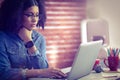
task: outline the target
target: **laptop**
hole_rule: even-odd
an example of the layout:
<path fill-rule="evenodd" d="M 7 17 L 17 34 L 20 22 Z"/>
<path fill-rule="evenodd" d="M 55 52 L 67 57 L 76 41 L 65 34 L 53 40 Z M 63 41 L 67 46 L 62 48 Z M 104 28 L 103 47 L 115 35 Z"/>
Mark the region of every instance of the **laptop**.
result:
<path fill-rule="evenodd" d="M 98 55 L 99 51 L 102 46 L 102 40 L 98 40 L 100 41 L 94 41 L 80 44 L 79 48 L 78 49 L 77 53 L 73 62 L 72 67 L 68 68 L 65 68 L 61 70 L 65 73 L 69 71 L 70 69 L 69 75 L 68 73 L 67 79 L 54 79 L 42 78 L 44 79 L 40 78 L 34 78 L 32 79 L 32 78 L 28 80 L 72 80 L 80 79 L 80 78 L 89 74 L 93 68 L 93 66 Z"/>

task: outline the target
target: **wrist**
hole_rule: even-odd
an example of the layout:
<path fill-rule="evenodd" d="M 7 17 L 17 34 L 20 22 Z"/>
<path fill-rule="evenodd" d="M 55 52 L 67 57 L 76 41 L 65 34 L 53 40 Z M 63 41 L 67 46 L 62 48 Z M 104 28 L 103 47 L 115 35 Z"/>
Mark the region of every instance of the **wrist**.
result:
<path fill-rule="evenodd" d="M 38 55 L 39 52 L 35 45 L 33 47 L 29 48 L 27 48 L 29 55 L 35 55 L 37 53 Z"/>
<path fill-rule="evenodd" d="M 39 76 L 41 72 L 39 70 L 41 69 L 27 69 L 29 70 L 23 69 L 22 73 L 23 79 L 27 80 L 25 78 L 38 77 Z M 25 71 L 24 72 L 24 70 L 25 70 Z"/>
<path fill-rule="evenodd" d="M 34 46 L 34 44 L 32 40 L 29 40 L 31 41 L 27 41 L 25 44 L 25 47 L 28 48 L 30 48 Z"/>
<path fill-rule="evenodd" d="M 26 73 L 28 69 L 23 69 L 22 72 L 23 79 L 26 79 L 27 78 Z"/>

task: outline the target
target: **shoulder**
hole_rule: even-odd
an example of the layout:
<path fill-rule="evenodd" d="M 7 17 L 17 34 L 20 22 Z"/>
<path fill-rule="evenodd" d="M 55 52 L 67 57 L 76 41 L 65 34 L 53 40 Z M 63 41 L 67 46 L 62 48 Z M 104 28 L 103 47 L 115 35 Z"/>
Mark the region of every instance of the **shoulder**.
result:
<path fill-rule="evenodd" d="M 17 35 L 9 32 L 0 31 L 0 41 L 3 41 L 1 40 L 9 42 L 16 39 L 15 36 Z"/>
<path fill-rule="evenodd" d="M 0 40 L 5 39 L 7 36 L 5 32 L 1 31 L 0 32 Z"/>
<path fill-rule="evenodd" d="M 6 41 L 7 39 L 9 41 L 8 37 L 5 32 L 0 31 L 0 45 L 4 44 Z"/>
<path fill-rule="evenodd" d="M 5 34 L 5 32 L 1 31 L 0 32 L 0 36 L 6 35 Z"/>

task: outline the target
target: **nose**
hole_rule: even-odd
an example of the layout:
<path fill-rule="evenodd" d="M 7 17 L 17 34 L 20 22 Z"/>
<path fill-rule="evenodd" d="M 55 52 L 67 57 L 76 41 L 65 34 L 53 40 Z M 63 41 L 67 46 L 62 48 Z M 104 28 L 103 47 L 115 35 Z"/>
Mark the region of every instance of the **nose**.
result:
<path fill-rule="evenodd" d="M 32 17 L 32 22 L 37 22 L 38 21 L 38 17 Z"/>

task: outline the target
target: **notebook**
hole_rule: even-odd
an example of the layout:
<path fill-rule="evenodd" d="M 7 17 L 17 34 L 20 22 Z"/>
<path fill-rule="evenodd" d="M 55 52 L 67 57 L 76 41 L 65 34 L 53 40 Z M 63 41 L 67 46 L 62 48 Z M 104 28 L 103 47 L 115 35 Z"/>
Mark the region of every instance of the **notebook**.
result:
<path fill-rule="evenodd" d="M 33 78 L 29 79 L 30 80 L 74 80 L 79 79 L 84 76 L 88 75 L 91 71 L 95 62 L 96 59 L 98 55 L 99 51 L 102 46 L 102 40 L 98 41 L 94 41 L 80 44 L 80 45 L 77 52 L 71 68 L 66 68 L 68 69 L 65 68 L 61 70 L 65 73 L 69 71 L 70 69 L 69 75 L 68 73 L 67 79 L 50 79 L 46 78 L 46 79 L 45 78 L 41 79 L 43 78 L 35 78 L 31 79 Z"/>

